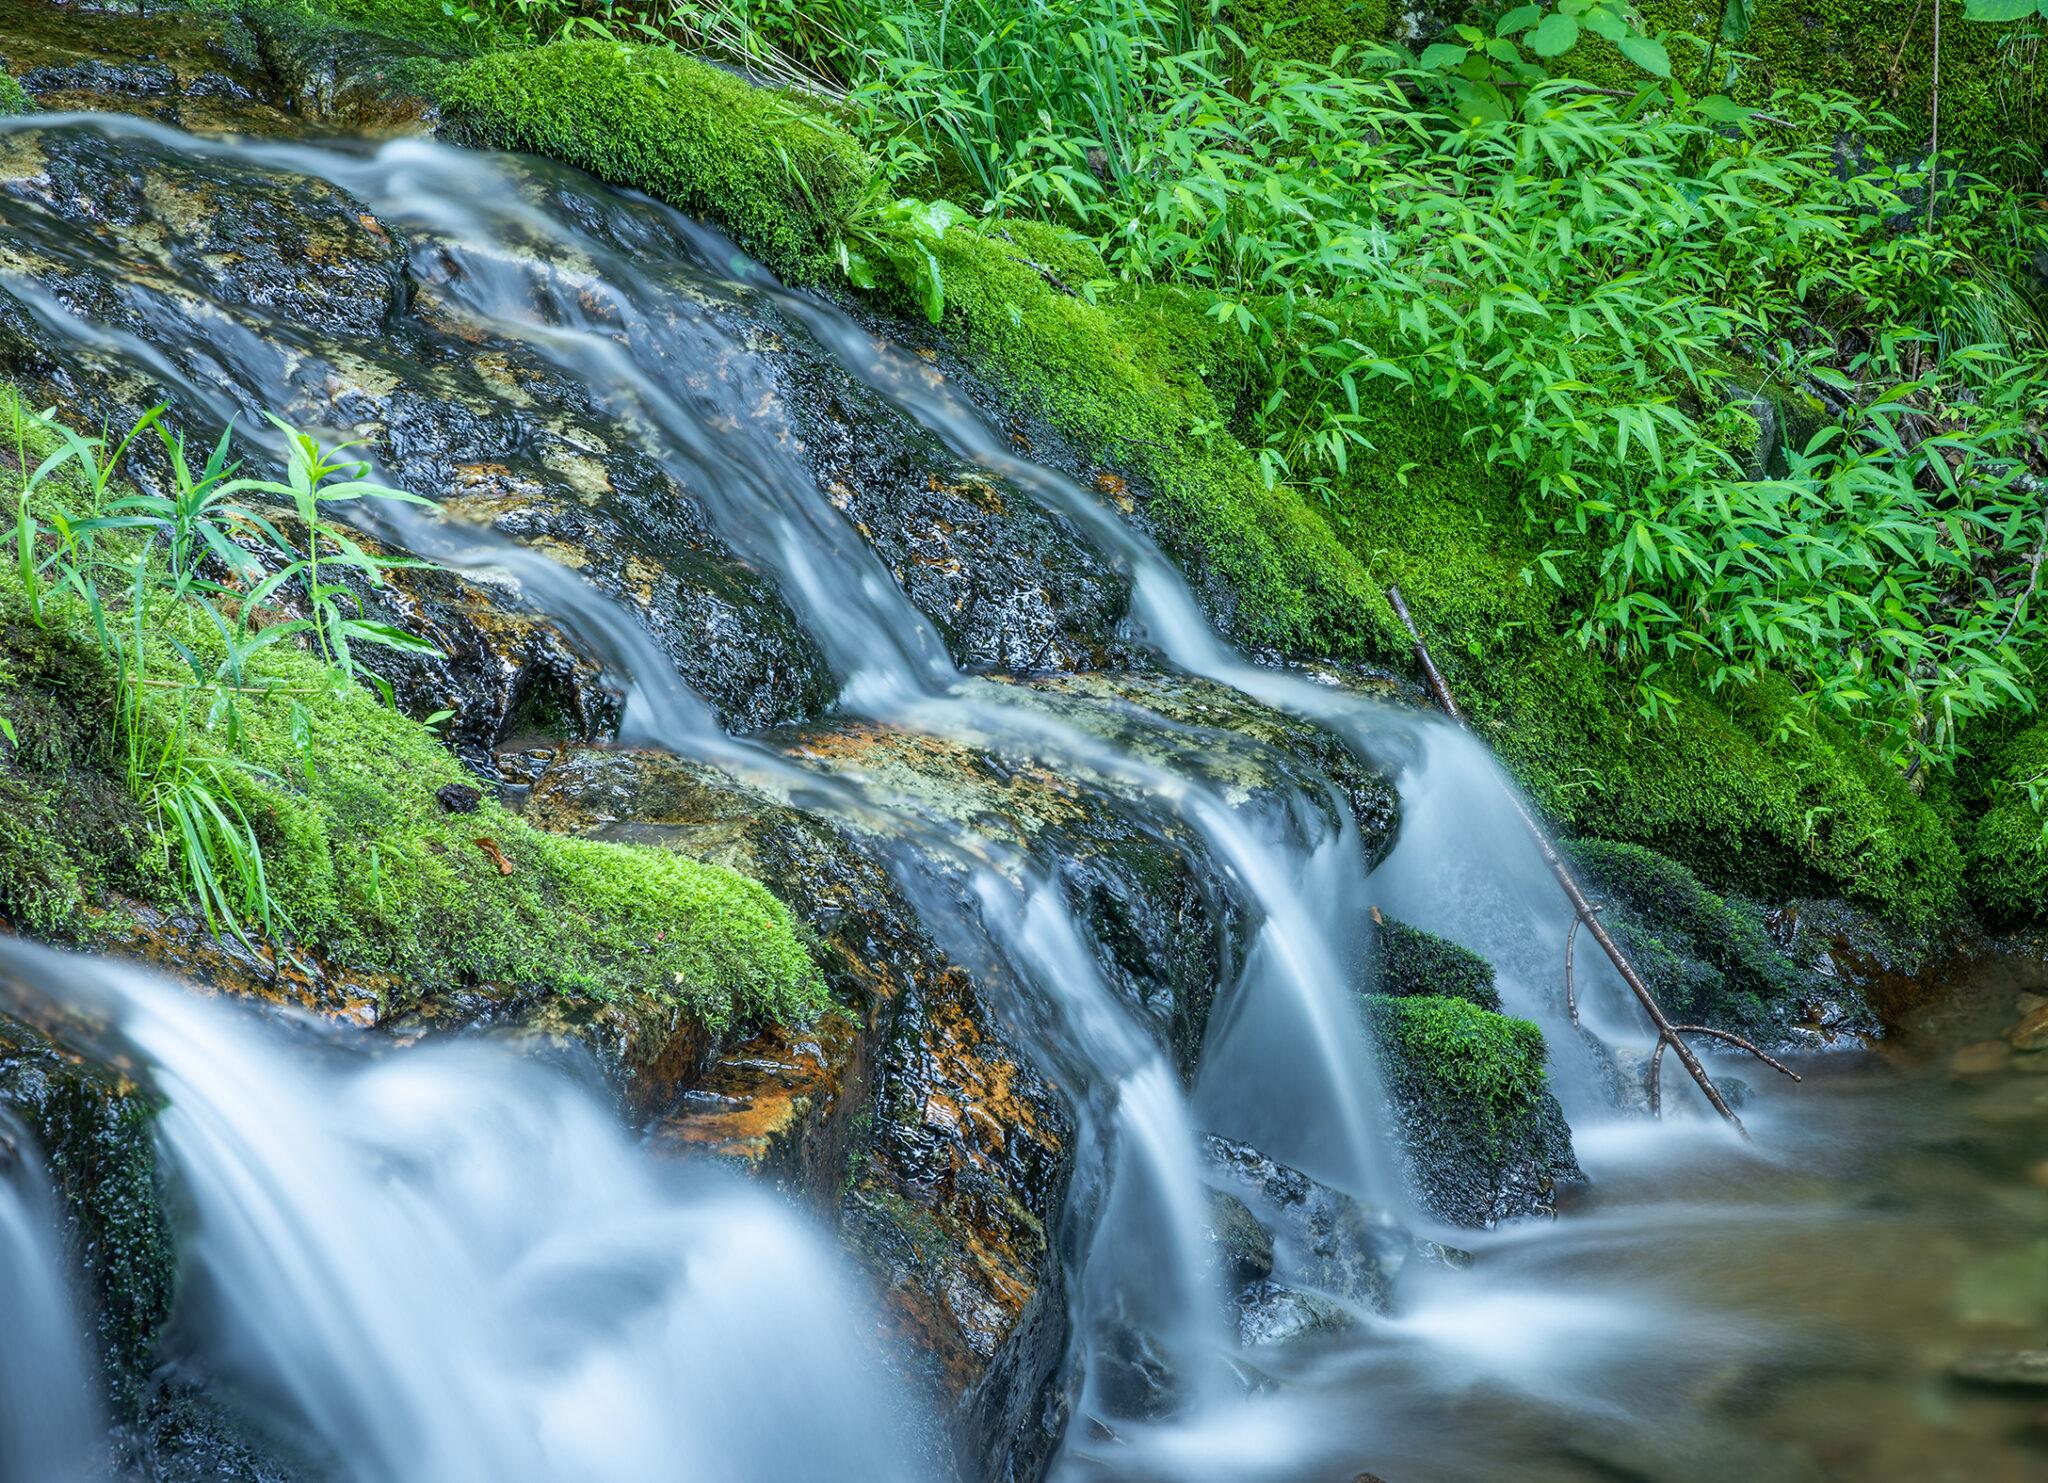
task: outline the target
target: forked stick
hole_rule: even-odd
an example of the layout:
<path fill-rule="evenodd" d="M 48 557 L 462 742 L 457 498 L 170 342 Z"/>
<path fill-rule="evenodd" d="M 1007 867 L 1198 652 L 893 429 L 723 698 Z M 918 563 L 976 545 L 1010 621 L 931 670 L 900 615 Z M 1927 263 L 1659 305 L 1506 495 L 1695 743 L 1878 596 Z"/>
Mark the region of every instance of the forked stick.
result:
<path fill-rule="evenodd" d="M 1693 1051 L 1663 1011 L 1622 949 L 1605 929 L 1558 849 L 1512 788 L 1503 783 L 1503 792 L 1574 910 L 1576 923 L 1582 923 L 1608 956 L 1649 1017 L 1658 1034 L 1658 1047 L 1653 1054 L 1650 1090 L 1653 1110 L 1660 1109 L 1657 1076 L 1663 1049 L 1668 1044 L 1716 1111 L 1747 1140 L 1748 1132 Z M 1462 728 L 1471 731 L 1397 587 L 1388 587 L 1389 601 L 1411 637 L 1417 659 L 1440 707 Z"/>

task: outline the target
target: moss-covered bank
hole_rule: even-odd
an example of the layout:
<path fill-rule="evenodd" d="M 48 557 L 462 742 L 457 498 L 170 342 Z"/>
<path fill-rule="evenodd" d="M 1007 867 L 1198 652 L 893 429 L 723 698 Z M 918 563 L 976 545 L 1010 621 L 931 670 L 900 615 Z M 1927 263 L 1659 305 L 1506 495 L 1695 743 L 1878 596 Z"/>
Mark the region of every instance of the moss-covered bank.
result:
<path fill-rule="evenodd" d="M 688 211 L 718 218 L 741 246 L 800 280 L 818 276 L 855 209 L 870 168 L 856 142 L 773 94 L 676 51 L 591 40 L 486 55 L 443 72 L 435 89 L 456 133 L 470 142 L 551 156 L 610 182 L 643 190 Z"/>
<path fill-rule="evenodd" d="M 553 991 L 592 1001 L 679 1006 L 714 1032 L 737 1020 L 800 1018 L 821 1004 L 824 990 L 792 915 L 760 885 L 735 872 L 650 849 L 557 836 L 535 829 L 480 791 L 434 730 L 390 709 L 366 688 L 337 686 L 322 660 L 284 643 L 255 655 L 230 730 L 216 691 L 192 694 L 161 678 L 146 690 L 140 730 L 119 725 L 122 686 L 77 598 L 46 595 L 38 621 L 13 575 L 0 584 L 0 916 L 35 935 L 90 943 L 121 925 L 104 903 L 123 894 L 179 910 L 188 903 L 169 820 L 148 802 L 165 748 L 193 757 L 213 788 L 236 800 L 254 828 L 278 922 L 294 941 L 352 969 L 385 972 L 409 999 L 451 985 Z M 220 658 L 220 637 L 195 606 L 156 601 L 147 615 L 153 675 L 183 673 L 182 651 L 206 669 Z"/>

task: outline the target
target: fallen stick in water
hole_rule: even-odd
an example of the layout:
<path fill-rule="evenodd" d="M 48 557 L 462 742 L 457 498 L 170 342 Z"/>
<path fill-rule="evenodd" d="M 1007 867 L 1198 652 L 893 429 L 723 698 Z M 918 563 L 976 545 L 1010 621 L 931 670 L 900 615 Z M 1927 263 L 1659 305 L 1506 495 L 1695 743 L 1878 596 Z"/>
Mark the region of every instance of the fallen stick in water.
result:
<path fill-rule="evenodd" d="M 1679 1031 L 1683 1028 L 1701 1032 L 1702 1026 L 1679 1027 L 1670 1021 L 1622 949 L 1608 933 L 1552 839 L 1512 788 L 1503 783 L 1504 793 L 1572 907 L 1576 916 L 1568 941 L 1567 975 L 1569 993 L 1569 943 L 1581 923 L 1605 952 L 1658 1031 L 1658 1045 L 1652 1057 L 1649 1090 L 1653 1111 L 1662 1112 L 1658 1081 L 1663 1051 L 1668 1044 L 1716 1111 L 1747 1140 L 1748 1132 Z M 1397 586 L 1388 587 L 1389 602 L 1407 630 L 1432 693 L 1446 714 L 1469 733 L 1470 727 L 1450 691 Z M 1703 1030 L 1747 1050 L 1798 1081 L 1797 1075 L 1742 1038 L 1721 1031 Z M 1575 994 L 1571 1006 L 1576 1024 Z"/>

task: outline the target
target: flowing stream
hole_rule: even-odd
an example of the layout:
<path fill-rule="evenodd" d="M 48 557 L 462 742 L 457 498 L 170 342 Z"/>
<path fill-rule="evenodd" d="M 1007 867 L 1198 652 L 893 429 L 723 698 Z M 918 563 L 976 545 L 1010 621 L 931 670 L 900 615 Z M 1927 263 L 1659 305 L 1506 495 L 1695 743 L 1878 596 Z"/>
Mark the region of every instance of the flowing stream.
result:
<path fill-rule="evenodd" d="M 1809 1377 L 1782 1324 L 1787 1250 L 1845 1230 L 1838 1205 L 1891 1167 L 1862 1140 L 1877 1100 L 1851 1086 L 1821 1122 L 1763 1089 L 1755 1155 L 1697 1116 L 1653 1126 L 1620 1121 L 1554 992 L 1567 915 L 1477 743 L 1414 708 L 1248 661 L 1217 636 L 1181 576 L 1135 525 L 1058 470 L 1019 455 L 959 387 L 818 299 L 783 289 L 703 226 L 566 173 L 409 140 L 379 145 L 221 142 L 132 119 L 80 114 L 0 125 L 84 142 L 141 172 L 192 167 L 341 192 L 397 241 L 409 286 L 407 332 L 454 360 L 485 342 L 559 376 L 699 504 L 716 539 L 768 585 L 823 660 L 839 716 L 1042 769 L 1116 801 L 1146 836 L 1196 854 L 1244 928 L 1228 946 L 1194 1067 L 1129 999 L 1045 842 L 936 810 L 891 775 L 826 763 L 799 731 L 734 736 L 646 611 L 547 550 L 455 513 L 393 516 L 376 534 L 505 591 L 595 653 L 624 697 L 620 739 L 713 765 L 880 843 L 901 888 L 945 952 L 1000 987 L 1000 1015 L 1070 1102 L 1079 1142 L 1062 1235 L 1076 1397 L 1056 1476 L 1178 1480 L 1499 1478 L 1803 1476 L 1818 1429 L 1747 1391 L 1765 1354 Z M 391 1051 L 306 1026 L 266 1027 L 131 972 L 0 944 L 0 973 L 22 997 L 81 1008 L 166 1101 L 159 1133 L 190 1227 L 175 1344 L 180 1363 L 289 1429 L 293 1448 L 348 1479 L 640 1478 L 892 1480 L 936 1476 L 908 1396 L 862 1348 L 875 1328 L 821 1240 L 790 1210 L 716 1180 L 676 1185 L 631 1146 L 600 1099 L 573 1075 L 479 1043 Z M 971 673 L 802 453 L 755 353 L 763 328 L 814 347 L 842 376 L 1087 546 L 1131 591 L 1117 643 L 1135 671 L 1191 677 L 1316 726 L 1397 780 L 1404 820 L 1393 853 L 1376 867 L 1338 778 L 1265 757 L 1281 784 L 1247 792 L 1225 754 L 1260 748 L 1124 692 L 1078 706 L 1053 689 Z M 1597 1193 L 1566 1221 L 1487 1234 L 1438 1230 L 1411 1197 L 1356 1002 L 1372 905 L 1491 957 L 1510 1009 L 1539 1021 Z M 266 408 L 349 435 L 351 389 L 377 380 L 385 320 L 339 335 L 220 289 L 217 263 L 125 275 L 108 243 L 15 196 L 0 210 L 41 261 L 118 282 L 120 302 L 92 309 L 59 272 L 0 272 L 0 286 L 55 340 L 166 393 L 189 428 L 235 421 L 254 450 Z M 1241 1140 L 1393 1221 L 1479 1252 L 1470 1271 L 1412 1262 L 1391 1317 L 1356 1308 L 1349 1339 L 1246 1365 L 1215 1269 L 1202 1134 Z M 0 1186 L 0 1311 L 22 1315 L 27 1343 L 0 1345 L 0 1474 L 61 1479 L 96 1429 L 32 1149 Z M 1646 1039 L 1612 974 L 1584 956 L 1587 1024 L 1610 1042 Z M 1737 1252 L 1766 1259 L 1737 1301 L 1703 1306 Z M 1802 1172 L 1819 1159 L 1858 1171 L 1820 1190 Z M 1768 1444 L 1700 1412 L 1747 1412 Z"/>

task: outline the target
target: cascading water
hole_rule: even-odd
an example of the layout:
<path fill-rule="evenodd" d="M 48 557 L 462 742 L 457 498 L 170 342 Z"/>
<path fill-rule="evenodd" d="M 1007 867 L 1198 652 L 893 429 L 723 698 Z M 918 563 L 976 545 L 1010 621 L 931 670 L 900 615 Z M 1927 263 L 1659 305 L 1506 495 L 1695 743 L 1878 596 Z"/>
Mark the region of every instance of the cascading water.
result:
<path fill-rule="evenodd" d="M 902 1483 L 916 1476 L 900 1398 L 884 1396 L 859 1336 L 869 1328 L 817 1238 L 767 1197 L 714 1180 L 688 1188 L 664 1178 L 635 1151 L 601 1098 L 562 1070 L 485 1043 L 444 1044 L 391 1055 L 296 1024 L 294 1037 L 148 974 L 0 940 L 0 1007 L 31 1021 L 93 1022 L 84 1049 L 138 1066 L 164 1102 L 157 1133 L 185 1217 L 175 1361 L 249 1403 L 294 1448 L 339 1477 L 371 1483 L 419 1480 L 777 1478 Z M 0 1311 L 14 1319 L 0 1348 L 0 1475 L 43 1483 L 66 1475 L 44 1469 L 77 1439 L 79 1418 L 62 1410 L 74 1332 L 52 1309 L 64 1286 L 11 1259 L 0 1275 Z M 34 1236 L 10 1205 L 0 1203 L 0 1241 Z"/>
<path fill-rule="evenodd" d="M 1670 1418 L 1676 1386 L 1641 1382 L 1681 1302 L 1613 1299 L 1592 1270 L 1643 1232 L 1586 1222 L 1570 1247 L 1524 1235 L 1497 1239 L 1481 1274 L 1419 1270 L 1396 1320 L 1367 1322 L 1369 1341 L 1262 1362 L 1284 1387 L 1249 1398 L 1216 1278 L 1200 1131 L 1234 1136 L 1384 1210 L 1405 1204 L 1353 995 L 1369 905 L 1454 937 L 1495 959 L 1510 1006 L 1545 1022 L 1567 1102 L 1590 1118 L 1598 1100 L 1552 997 L 1567 915 L 1501 801 L 1499 773 L 1476 743 L 1435 720 L 1241 658 L 1219 639 L 1163 554 L 1074 482 L 1016 455 L 957 390 L 818 301 L 780 289 L 702 227 L 574 178 L 411 141 L 363 150 L 204 141 L 129 119 L 45 117 L 4 127 L 88 131 L 107 148 L 335 185 L 400 238 L 425 347 L 453 362 L 473 343 L 512 348 L 570 381 L 704 510 L 715 535 L 768 583 L 821 653 L 844 714 L 1043 767 L 1128 809 L 1148 835 L 1200 850 L 1244 913 L 1189 1093 L 1162 1037 L 1120 996 L 1047 848 L 930 809 L 883 777 L 823 768 L 799 746 L 728 737 L 643 608 L 607 595 L 539 548 L 457 520 L 408 519 L 379 534 L 508 592 L 591 648 L 627 692 L 622 738 L 714 764 L 884 842 L 902 887 L 947 953 L 1003 989 L 1002 1015 L 1068 1095 L 1081 1133 L 1066 1242 L 1076 1396 L 1064 1465 L 1070 1476 L 1199 1480 L 1349 1476 L 1361 1458 L 1400 1460 L 1407 1478 L 1507 1475 L 1478 1443 L 1439 1467 L 1400 1414 L 1452 1423 L 1466 1398 L 1504 1393 L 1589 1415 Z M 681 1195 L 660 1184 L 573 1083 L 480 1046 L 431 1047 L 375 1058 L 357 1048 L 295 1044 L 288 1058 L 252 1027 L 127 976 L 66 962 L 169 1098 L 162 1136 L 200 1220 L 176 1339 L 181 1361 L 295 1423 L 300 1444 L 364 1478 L 673 1476 L 680 1456 L 703 1478 L 923 1477 L 874 1420 L 901 1403 L 858 1388 L 868 1361 L 828 1263 L 789 1217 L 723 1187 Z M 1392 857 L 1371 874 L 1358 828 L 1327 780 L 1300 773 L 1247 804 L 1191 727 L 1126 696 L 1113 709 L 1135 735 L 1109 740 L 1030 686 L 963 678 L 941 633 L 798 454 L 729 303 L 761 304 L 971 464 L 1084 537 L 1130 584 L 1130 632 L 1169 666 L 1314 722 L 1399 777 L 1407 821 Z M 123 279 L 118 325 L 83 310 L 55 284 L 0 271 L 0 285 L 60 341 L 165 388 L 188 426 L 278 408 L 349 434 L 350 387 L 376 377 L 381 321 L 314 329 L 198 282 Z M 26 209 L 21 230 L 50 260 L 103 269 L 109 251 Z M 1746 1341 L 1692 1317 L 1687 1383 Z M 1625 1031 L 1627 1007 L 1582 950 L 1593 1026 Z M 426 425 L 391 432 L 395 445 L 434 435 Z"/>
<path fill-rule="evenodd" d="M 1166 769 L 1118 752 L 997 685 L 964 686 L 936 633 L 771 428 L 734 425 L 727 408 L 762 397 L 736 378 L 706 390 L 676 385 L 673 370 L 730 354 L 716 321 L 686 312 L 704 268 L 672 250 L 682 222 L 644 203 L 584 204 L 574 217 L 540 212 L 515 184 L 479 175 L 477 158 L 417 142 L 390 144 L 368 158 L 297 146 L 236 147 L 181 140 L 155 125 L 103 119 L 78 124 L 159 149 L 171 142 L 252 165 L 330 180 L 410 237 L 409 253 L 442 313 L 532 351 L 592 390 L 612 415 L 647 428 L 647 445 L 682 486 L 703 498 L 718 535 L 775 581 L 820 644 L 850 706 L 900 727 L 946 736 L 979 735 L 1057 767 L 1090 769 L 1136 791 L 1165 827 L 1185 826 L 1203 838 L 1258 917 L 1236 984 L 1222 995 L 1200 1103 L 1207 1126 L 1248 1138 L 1366 1198 L 1398 1199 L 1375 1121 L 1370 1056 L 1348 999 L 1357 970 L 1355 891 L 1366 870 L 1355 831 L 1330 826 L 1326 798 L 1305 796 L 1263 819 L 1242 818 L 1198 772 Z M 1219 1309 L 1200 1243 L 1200 1177 L 1191 1116 L 1158 1047 L 1131 1023 L 1092 967 L 1067 903 L 1031 882 L 1045 866 L 1022 862 L 975 874 L 977 901 L 949 929 L 955 940 L 993 932 L 1010 973 L 1065 1014 L 1011 1011 L 1046 1059 L 1069 1065 L 1090 1094 L 1102 1180 L 1090 1250 L 1148 1253 L 1144 1273 L 1106 1260 L 1077 1283 L 1082 1336 L 1132 1328 L 1209 1337 L 1166 1347 L 1146 1363 L 1201 1393 L 1222 1345 L 1220 1321 L 1190 1325 L 1188 1316 Z M 292 327 L 244 310 L 180 366 L 142 335 L 86 325 L 75 332 L 174 387 L 185 401 L 223 419 L 289 401 L 281 345 L 315 365 L 325 350 Z M 733 744 L 685 699 L 660 704 L 629 733 L 821 801 L 818 781 L 771 754 Z M 584 609 L 530 556 L 478 536 L 467 546 L 446 524 L 398 530 L 407 547 L 466 565 L 510 566 L 545 611 Z M 679 690 L 649 670 L 647 646 L 607 626 L 606 656 L 624 661 L 636 698 Z M 891 829 L 930 856 L 957 857 L 957 843 L 896 804 Z M 191 309 L 138 285 L 142 324 L 162 324 Z M 78 320 L 31 284 L 25 291 L 52 329 Z M 1001 859 L 1003 847 L 983 838 L 972 853 Z M 842 791 L 823 791 L 827 806 L 850 807 Z"/>
<path fill-rule="evenodd" d="M 86 1483 L 96 1469 L 100 1427 L 80 1340 L 80 1324 L 57 1243 L 53 1212 L 40 1163 L 27 1131 L 0 1113 L 0 1335 L 0 1479 L 42 1480 L 46 1483 Z"/>

